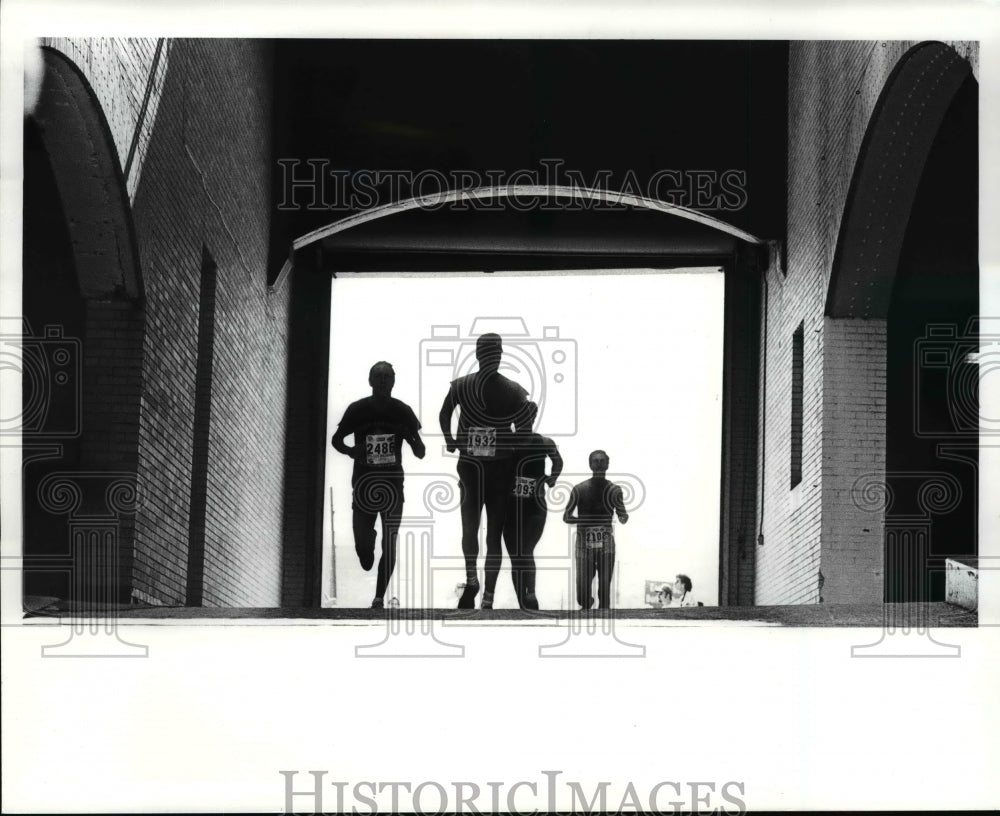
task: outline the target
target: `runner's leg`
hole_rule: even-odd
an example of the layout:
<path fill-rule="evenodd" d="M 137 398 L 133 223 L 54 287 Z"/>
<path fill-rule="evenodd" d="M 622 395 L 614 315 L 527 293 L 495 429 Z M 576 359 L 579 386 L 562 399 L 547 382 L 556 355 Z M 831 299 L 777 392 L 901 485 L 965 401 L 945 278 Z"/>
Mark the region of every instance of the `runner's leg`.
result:
<path fill-rule="evenodd" d="M 521 545 L 521 557 L 520 561 L 522 580 L 524 589 L 523 606 L 529 609 L 537 610 L 539 606 L 535 593 L 536 573 L 536 566 L 534 558 L 534 551 L 543 533 L 547 515 L 547 507 L 534 507 L 525 515 Z"/>
<path fill-rule="evenodd" d="M 517 500 L 513 498 L 508 498 L 503 529 L 503 538 L 510 562 L 512 580 L 519 605 L 523 607 L 523 571 L 520 557 L 521 543 L 521 523 L 520 515 L 517 510 Z"/>
<path fill-rule="evenodd" d="M 402 488 L 397 488 L 397 493 L 390 507 L 382 512 L 382 552 L 379 563 L 375 596 L 378 600 L 383 598 L 394 570 L 397 554 L 397 542 L 403 506 Z"/>
<path fill-rule="evenodd" d="M 610 543 L 600 550 L 596 560 L 599 564 L 598 571 L 599 599 L 599 609 L 610 609 L 611 601 L 611 592 L 612 578 L 615 565 L 615 551 L 614 544 Z"/>
<path fill-rule="evenodd" d="M 487 521 L 486 548 L 486 572 L 484 594 L 484 601 L 491 603 L 502 564 L 502 533 L 505 519 L 508 496 L 510 491 L 505 478 L 507 469 L 504 464 L 494 464 L 486 468 L 486 498 L 485 502 Z"/>
<path fill-rule="evenodd" d="M 592 586 L 593 580 L 596 570 L 596 560 L 593 556 L 592 550 L 584 546 L 579 533 L 576 545 L 576 577 L 577 601 L 584 610 L 590 609 L 593 603 Z"/>
<path fill-rule="evenodd" d="M 478 462 L 460 461 L 457 467 L 460 485 L 461 511 L 463 529 L 462 540 L 462 548 L 465 561 L 466 575 L 466 588 L 459 602 L 459 608 L 474 608 L 474 600 L 479 588 L 477 569 L 477 562 L 479 551 L 478 533 L 484 504 L 483 475 Z"/>
<path fill-rule="evenodd" d="M 374 547 L 376 535 L 375 526 L 377 513 L 359 509 L 355 504 L 352 513 L 352 519 L 355 549 L 361 565 L 365 571 L 369 571 L 372 567 L 374 560 Z"/>

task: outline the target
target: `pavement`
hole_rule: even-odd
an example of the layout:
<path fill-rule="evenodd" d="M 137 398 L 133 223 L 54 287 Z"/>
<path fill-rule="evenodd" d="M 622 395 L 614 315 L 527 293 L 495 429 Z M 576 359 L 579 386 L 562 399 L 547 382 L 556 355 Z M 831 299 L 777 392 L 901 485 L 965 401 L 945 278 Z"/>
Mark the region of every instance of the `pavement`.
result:
<path fill-rule="evenodd" d="M 113 609 L 80 608 L 74 612 L 90 619 L 116 618 L 121 621 L 195 620 L 200 621 L 238 620 L 347 621 L 379 621 L 391 616 L 401 619 L 466 620 L 471 622 L 536 623 L 554 622 L 571 618 L 595 618 L 612 617 L 620 620 L 689 622 L 692 626 L 702 622 L 729 622 L 735 625 L 770 625 L 805 627 L 881 627 L 887 624 L 922 628 L 957 627 L 974 628 L 978 626 L 978 613 L 942 602 L 899 604 L 822 604 L 783 606 L 647 608 L 581 611 L 551 610 L 529 611 L 514 609 L 474 610 L 440 609 L 409 609 L 383 610 L 344 608 L 227 608 L 177 607 L 124 605 Z M 25 598 L 25 618 L 68 618 L 70 610 L 66 602 L 50 599 L 46 602 Z"/>

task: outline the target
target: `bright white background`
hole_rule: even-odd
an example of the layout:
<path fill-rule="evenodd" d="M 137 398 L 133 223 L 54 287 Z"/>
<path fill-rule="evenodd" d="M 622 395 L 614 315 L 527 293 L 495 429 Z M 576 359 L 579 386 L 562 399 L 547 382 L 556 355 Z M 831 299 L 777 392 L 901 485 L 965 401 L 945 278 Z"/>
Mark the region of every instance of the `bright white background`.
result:
<path fill-rule="evenodd" d="M 278 811 L 284 806 L 281 770 L 326 769 L 331 781 L 404 780 L 544 781 L 540 770 L 557 769 L 580 782 L 614 781 L 619 792 L 626 782 L 742 780 L 751 809 L 994 808 L 1000 794 L 993 766 L 1000 749 L 997 571 L 982 571 L 981 629 L 942 633 L 963 648 L 961 659 L 851 660 L 850 645 L 878 640 L 879 630 L 785 630 L 739 626 L 630 628 L 626 636 L 647 646 L 645 660 L 539 660 L 537 648 L 561 632 L 520 627 L 463 630 L 465 660 L 356 660 L 354 646 L 380 638 L 379 628 L 322 625 L 130 626 L 129 638 L 151 646 L 146 660 L 57 660 L 40 658 L 40 647 L 66 638 L 66 629 L 20 625 L 18 555 L 19 450 L 0 448 L 3 527 L 2 727 L 3 811 Z M 0 6 L 3 70 L 0 76 L 2 314 L 18 314 L 20 299 L 20 36 L 58 33 L 103 36 L 417 36 L 710 38 L 981 39 L 982 310 L 1000 315 L 1000 232 L 996 231 L 1000 165 L 1000 69 L 997 7 L 981 3 L 927 2 L 805 4 L 710 2 L 655 7 L 648 4 L 422 4 L 419 15 L 400 4 L 381 2 L 361 8 L 306 1 L 279 11 L 262 2 L 136 4 L 7 0 Z M 997 503 L 987 498 L 981 508 L 982 556 L 997 556 Z M 982 448 L 982 497 L 1000 496 L 996 448 Z M 996 417 L 1000 398 L 994 376 L 983 383 L 983 416 Z M 608 691 L 603 716 L 593 707 L 594 686 Z M 0 397 L 9 417 L 21 398 L 6 390 Z M 518 700 L 509 695 L 516 682 L 526 691 Z"/>
<path fill-rule="evenodd" d="M 717 269 L 543 275 L 485 274 L 439 278 L 390 275 L 341 275 L 332 285 L 329 440 L 349 403 L 370 393 L 368 370 L 377 360 L 391 361 L 397 374 L 393 396 L 411 405 L 421 422 L 428 455 L 419 461 L 404 443 L 406 515 L 432 518 L 434 581 L 432 603 L 407 578 L 418 573 L 419 551 L 401 547 L 397 566 L 400 606 L 454 607 L 456 582 L 464 579 L 457 494 L 448 511 L 431 512 L 422 498 L 432 481 L 457 486 L 456 455 L 445 452 L 437 416 L 454 369 L 429 365 L 427 351 L 453 349 L 458 360 L 474 349 L 474 343 L 434 339 L 434 326 L 460 326 L 462 339 L 475 341 L 469 330 L 476 318 L 521 318 L 528 334 L 516 340 L 507 332 L 501 372 L 522 384 L 542 407 L 535 430 L 554 439 L 565 462 L 561 480 L 571 486 L 591 476 L 587 466 L 590 451 L 602 447 L 611 457 L 610 479 L 636 486 L 628 523 L 616 526 L 618 608 L 644 607 L 645 580 L 670 581 L 680 572 L 693 579 L 694 596 L 708 605 L 717 604 L 723 319 L 723 274 Z M 351 525 L 350 459 L 331 449 L 327 461 L 327 504 L 333 496 L 338 606 L 369 606 L 373 595 L 376 569 L 364 574 L 355 555 Z M 567 490 L 551 494 L 545 532 L 536 550 L 539 569 L 537 591 L 542 608 L 578 608 L 569 584 L 571 528 L 560 520 Z M 495 607 L 516 608 L 505 551 Z M 330 512 L 324 513 L 324 587 L 330 592 Z M 511 321 L 479 321 L 476 334 Z M 558 328 L 558 338 L 545 339 L 545 327 Z"/>

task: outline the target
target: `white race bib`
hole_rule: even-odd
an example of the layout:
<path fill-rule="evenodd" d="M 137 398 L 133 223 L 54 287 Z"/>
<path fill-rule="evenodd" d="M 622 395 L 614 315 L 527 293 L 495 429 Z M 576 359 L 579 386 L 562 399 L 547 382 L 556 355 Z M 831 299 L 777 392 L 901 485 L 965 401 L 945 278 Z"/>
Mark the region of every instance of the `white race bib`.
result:
<path fill-rule="evenodd" d="M 583 528 L 582 532 L 583 536 L 584 546 L 590 549 L 597 549 L 604 548 L 610 541 L 612 531 L 610 526 L 593 526 Z"/>
<path fill-rule="evenodd" d="M 397 463 L 394 434 L 368 434 L 366 438 L 366 462 L 370 465 L 391 465 Z"/>
<path fill-rule="evenodd" d="M 514 496 L 520 498 L 529 498 L 535 495 L 536 480 L 531 477 L 517 476 L 512 492 Z"/>
<path fill-rule="evenodd" d="M 467 451 L 469 455 L 476 457 L 495 457 L 496 453 L 496 428 L 490 427 L 485 427 L 473 426 L 468 429 L 468 442 Z"/>

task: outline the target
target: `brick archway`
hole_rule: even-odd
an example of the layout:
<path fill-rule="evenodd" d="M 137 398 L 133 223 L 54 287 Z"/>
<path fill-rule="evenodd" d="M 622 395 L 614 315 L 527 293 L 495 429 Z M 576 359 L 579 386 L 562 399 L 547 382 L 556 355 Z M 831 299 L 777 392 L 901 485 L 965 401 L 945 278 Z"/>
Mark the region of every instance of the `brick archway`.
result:
<path fill-rule="evenodd" d="M 831 597 L 853 597 L 860 591 L 874 601 L 943 600 L 943 546 L 949 555 L 975 554 L 975 522 L 959 518 L 976 514 L 974 433 L 948 427 L 931 439 L 923 426 L 930 414 L 947 414 L 948 393 L 943 383 L 931 391 L 921 385 L 920 344 L 936 341 L 927 335 L 939 324 L 952 324 L 958 337 L 978 310 L 975 291 L 977 278 L 976 83 L 970 63 L 947 44 L 925 41 L 905 52 L 887 79 L 869 121 L 853 173 L 840 226 L 826 300 L 826 338 L 824 439 L 855 439 L 866 453 L 860 457 L 831 445 L 823 461 L 831 481 L 824 486 L 824 504 L 832 523 L 824 522 L 824 574 L 836 576 L 824 592 Z M 864 498 L 878 484 L 881 500 L 870 506 Z M 864 540 L 850 531 L 862 529 L 878 534 Z M 959 444 L 951 457 L 941 450 L 945 443 Z"/>
<path fill-rule="evenodd" d="M 303 420 L 293 424 L 296 449 L 326 451 L 325 424 L 307 420 L 303 406 L 319 403 L 318 417 L 326 417 L 329 326 L 326 314 L 316 314 L 315 303 L 330 301 L 330 272 L 405 270 L 427 272 L 467 271 L 471 269 L 534 271 L 629 268 L 637 266 L 667 269 L 691 265 L 720 265 L 725 275 L 721 444 L 718 604 L 726 606 L 753 605 L 754 585 L 753 533 L 756 519 L 758 420 L 757 416 L 760 336 L 760 275 L 777 257 L 765 240 L 702 213 L 614 191 L 590 191 L 574 188 L 514 186 L 452 192 L 448 199 L 473 196 L 505 199 L 592 198 L 626 205 L 630 209 L 616 221 L 600 221 L 611 215 L 590 213 L 592 230 L 610 232 L 610 225 L 644 217 L 676 227 L 683 238 L 628 253 L 619 244 L 613 252 L 595 252 L 580 244 L 555 240 L 552 246 L 534 242 L 524 224 L 478 235 L 460 246 L 435 246 L 428 251 L 398 251 L 391 245 L 421 218 L 435 236 L 468 233 L 459 226 L 467 211 L 442 218 L 439 195 L 425 207 L 418 198 L 394 203 L 345 218 L 297 238 L 275 285 L 291 280 L 293 308 L 302 312 L 290 341 L 298 351 L 292 358 L 310 361 L 311 368 L 293 372 L 293 381 L 310 384 L 297 401 Z M 293 503 L 297 513 L 313 518 L 313 543 L 307 545 L 287 571 L 298 577 L 300 561 L 307 567 L 306 593 L 310 603 L 317 604 L 321 532 L 322 480 L 313 478 L 305 490 L 286 498 L 286 508 Z M 375 223 L 379 227 L 366 236 L 350 239 Z M 324 464 L 321 459 L 311 473 L 323 474 Z M 489 213 L 495 224 L 504 218 L 498 213 Z M 393 222 L 407 224 L 394 229 Z"/>
<path fill-rule="evenodd" d="M 970 64 L 951 47 L 939 42 L 925 42 L 913 47 L 902 57 L 887 80 L 873 112 L 855 166 L 840 227 L 827 296 L 826 315 L 835 318 L 885 319 L 887 312 L 909 218 L 931 148 L 953 99 L 972 72 Z"/>
<path fill-rule="evenodd" d="M 23 427 L 25 508 L 25 594 L 69 597 L 87 603 L 128 602 L 130 594 L 144 324 L 143 286 L 126 187 L 106 118 L 89 84 L 72 61 L 54 49 L 45 47 L 43 84 L 37 107 L 25 126 L 25 220 L 23 313 L 26 320 L 25 352 L 52 362 L 47 377 L 32 385 L 25 378 L 24 406 L 40 401 L 42 419 Z M 77 498 L 69 504 L 61 501 L 67 490 Z"/>

